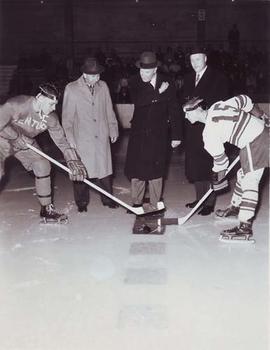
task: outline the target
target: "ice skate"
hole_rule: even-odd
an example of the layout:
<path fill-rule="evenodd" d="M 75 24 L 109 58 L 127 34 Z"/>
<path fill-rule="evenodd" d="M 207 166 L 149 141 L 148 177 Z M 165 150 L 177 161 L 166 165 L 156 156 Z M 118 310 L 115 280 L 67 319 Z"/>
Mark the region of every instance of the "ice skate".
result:
<path fill-rule="evenodd" d="M 53 204 L 48 204 L 50 205 L 42 206 L 40 213 L 40 217 L 42 218 L 43 223 L 59 223 L 64 224 L 68 223 L 68 216 L 62 213 L 58 213 L 55 209 Z"/>
<path fill-rule="evenodd" d="M 224 209 L 217 209 L 215 213 L 217 217 L 227 218 L 228 217 L 233 218 L 238 216 L 239 212 L 239 207 L 236 207 L 232 205 Z"/>
<path fill-rule="evenodd" d="M 230 229 L 223 230 L 220 235 L 220 240 L 226 242 L 238 241 L 242 242 L 246 242 L 255 243 L 255 240 L 251 238 L 253 237 L 252 224 L 250 223 L 240 222 L 239 226 L 234 227 Z"/>

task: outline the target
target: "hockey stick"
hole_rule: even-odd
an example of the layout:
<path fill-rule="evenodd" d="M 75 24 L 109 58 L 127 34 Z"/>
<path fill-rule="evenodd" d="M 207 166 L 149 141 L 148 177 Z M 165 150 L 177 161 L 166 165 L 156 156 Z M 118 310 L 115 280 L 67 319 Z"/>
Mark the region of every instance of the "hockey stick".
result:
<path fill-rule="evenodd" d="M 84 182 L 91 187 L 119 204 L 132 212 L 137 215 L 141 215 L 152 212 L 163 210 L 165 207 L 163 202 L 161 201 L 157 203 L 157 209 L 155 210 L 144 210 L 146 209 L 142 207 L 144 206 L 138 207 L 133 207 L 124 202 L 106 191 L 101 188 L 93 183 L 86 179 L 82 180 Z M 49 156 L 43 152 L 32 145 L 26 143 L 27 147 L 31 149 L 33 151 L 45 158 L 70 174 L 72 174 L 71 170 L 67 167 L 53 158 Z"/>
<path fill-rule="evenodd" d="M 214 191 L 213 188 L 209 188 L 209 189 L 204 195 L 198 202 L 190 212 L 186 216 L 177 218 L 162 218 L 158 219 L 158 225 L 183 225 L 197 210 L 209 195 Z M 237 163 L 239 160 L 239 158 L 240 160 L 239 155 L 230 165 L 226 172 L 225 176 L 220 180 L 223 180 Z"/>

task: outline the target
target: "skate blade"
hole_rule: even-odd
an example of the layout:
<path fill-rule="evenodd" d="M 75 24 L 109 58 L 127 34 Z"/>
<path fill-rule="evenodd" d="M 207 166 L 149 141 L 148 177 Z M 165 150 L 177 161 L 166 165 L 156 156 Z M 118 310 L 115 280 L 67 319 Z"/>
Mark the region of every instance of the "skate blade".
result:
<path fill-rule="evenodd" d="M 231 237 L 220 235 L 219 240 L 226 243 L 252 243 L 252 244 L 256 243 L 256 240 L 254 239 L 249 239 L 245 237 Z"/>

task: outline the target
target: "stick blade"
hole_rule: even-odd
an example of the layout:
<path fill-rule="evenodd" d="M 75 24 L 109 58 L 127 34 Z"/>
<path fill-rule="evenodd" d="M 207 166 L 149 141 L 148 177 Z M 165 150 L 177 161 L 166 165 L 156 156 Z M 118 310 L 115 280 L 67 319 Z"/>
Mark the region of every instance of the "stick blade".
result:
<path fill-rule="evenodd" d="M 178 218 L 178 225 L 181 226 L 182 225 L 189 219 L 190 215 L 184 217 Z"/>
<path fill-rule="evenodd" d="M 178 225 L 178 218 L 159 218 L 158 221 L 158 225 L 162 226 L 163 225 Z"/>
<path fill-rule="evenodd" d="M 157 210 L 161 210 L 165 209 L 165 205 L 163 201 L 159 201 L 157 204 Z"/>
<path fill-rule="evenodd" d="M 143 211 L 140 210 L 140 213 L 136 214 L 139 215 L 143 215 L 147 216 L 149 214 L 162 212 L 165 208 L 165 206 L 163 202 L 161 201 L 157 203 L 157 207 L 155 208 L 149 203 L 145 203 L 142 207 L 136 208 L 134 209 L 142 209 Z"/>
<path fill-rule="evenodd" d="M 137 208 L 133 207 L 129 207 L 129 210 L 135 214 L 138 215 L 143 215 L 145 212 L 142 206 L 140 207 L 135 207 Z"/>

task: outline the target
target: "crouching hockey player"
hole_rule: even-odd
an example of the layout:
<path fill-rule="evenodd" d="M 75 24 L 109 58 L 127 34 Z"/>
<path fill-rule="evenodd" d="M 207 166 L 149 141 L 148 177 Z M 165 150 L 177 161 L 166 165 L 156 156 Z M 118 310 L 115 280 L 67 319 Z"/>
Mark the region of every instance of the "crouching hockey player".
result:
<path fill-rule="evenodd" d="M 4 174 L 4 167 L 5 159 L 12 155 L 20 161 L 26 170 L 33 171 L 35 178 L 35 184 L 37 196 L 41 206 L 40 215 L 44 222 L 67 222 L 67 216 L 56 211 L 52 203 L 51 190 L 51 176 L 50 178 L 51 167 L 49 161 L 28 148 L 26 144 L 30 144 L 40 149 L 34 138 L 39 134 L 47 130 L 55 143 L 62 152 L 69 168 L 71 170 L 70 179 L 73 181 L 83 181 L 87 176 L 86 169 L 77 155 L 75 149 L 71 148 L 68 143 L 55 111 L 55 107 L 58 101 L 58 90 L 51 84 L 44 84 L 40 86 L 40 92 L 36 97 L 21 95 L 11 98 L 4 104 L 0 106 L 0 180 Z"/>
<path fill-rule="evenodd" d="M 232 240 L 230 239 L 250 240 L 253 234 L 252 225 L 258 200 L 258 192 L 259 184 L 265 168 L 269 166 L 269 133 L 267 127 L 269 127 L 269 117 L 257 107 L 247 95 L 240 95 L 225 101 L 219 101 L 212 105 L 208 111 L 204 110 L 199 106 L 203 99 L 194 98 L 188 102 L 183 106 L 187 119 L 192 123 L 199 121 L 205 123 L 205 127 L 203 133 L 204 147 L 213 158 L 214 162 L 213 171 L 213 189 L 217 191 L 227 187 L 227 181 L 224 177 L 229 164 L 229 160 L 224 150 L 224 143 L 228 142 L 240 148 L 240 159 L 241 167 L 237 174 L 237 181 L 230 207 L 223 210 L 218 210 L 216 214 L 223 217 L 233 216 L 237 216 L 240 222 L 238 226 L 221 231 L 221 240 Z"/>

